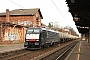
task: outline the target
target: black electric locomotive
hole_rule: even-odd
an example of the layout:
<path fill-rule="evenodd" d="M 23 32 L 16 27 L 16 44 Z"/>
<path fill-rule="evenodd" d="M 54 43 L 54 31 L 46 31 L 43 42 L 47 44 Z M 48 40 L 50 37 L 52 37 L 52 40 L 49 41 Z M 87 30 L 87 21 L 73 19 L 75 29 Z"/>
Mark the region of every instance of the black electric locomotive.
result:
<path fill-rule="evenodd" d="M 24 47 L 27 47 L 29 49 L 40 49 L 54 44 L 58 42 L 59 42 L 59 34 L 58 36 L 59 33 L 55 31 L 44 28 L 28 28 L 26 31 L 25 40 Z"/>

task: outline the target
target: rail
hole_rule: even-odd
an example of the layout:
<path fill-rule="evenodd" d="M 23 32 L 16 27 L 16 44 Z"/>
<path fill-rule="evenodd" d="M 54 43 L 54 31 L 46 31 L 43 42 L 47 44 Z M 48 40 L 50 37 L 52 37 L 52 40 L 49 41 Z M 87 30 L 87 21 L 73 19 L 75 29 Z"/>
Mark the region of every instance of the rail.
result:
<path fill-rule="evenodd" d="M 50 54 L 49 54 L 46 56 L 38 60 L 64 60 L 67 55 L 68 55 L 72 48 L 76 45 L 77 41 L 75 42 L 74 42 L 58 50 Z"/>

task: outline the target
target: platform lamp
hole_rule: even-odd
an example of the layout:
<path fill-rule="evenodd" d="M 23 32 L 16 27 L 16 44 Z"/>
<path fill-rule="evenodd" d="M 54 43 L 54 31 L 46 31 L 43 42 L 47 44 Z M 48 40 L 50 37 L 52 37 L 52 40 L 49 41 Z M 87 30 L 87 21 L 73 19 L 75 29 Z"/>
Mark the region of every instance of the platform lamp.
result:
<path fill-rule="evenodd" d="M 71 0 L 71 3 L 75 3 L 75 1 L 73 0 Z"/>
<path fill-rule="evenodd" d="M 73 20 L 77 22 L 79 19 L 79 18 L 75 16 L 73 19 L 75 19 Z"/>

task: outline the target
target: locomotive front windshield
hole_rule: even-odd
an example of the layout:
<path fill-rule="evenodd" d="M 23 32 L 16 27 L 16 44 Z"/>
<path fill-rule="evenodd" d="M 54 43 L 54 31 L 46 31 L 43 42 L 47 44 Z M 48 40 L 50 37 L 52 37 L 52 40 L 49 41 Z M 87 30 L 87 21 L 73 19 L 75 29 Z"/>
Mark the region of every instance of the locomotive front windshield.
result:
<path fill-rule="evenodd" d="M 27 34 L 34 33 L 40 33 L 40 29 L 27 29 L 27 33 L 26 31 Z"/>

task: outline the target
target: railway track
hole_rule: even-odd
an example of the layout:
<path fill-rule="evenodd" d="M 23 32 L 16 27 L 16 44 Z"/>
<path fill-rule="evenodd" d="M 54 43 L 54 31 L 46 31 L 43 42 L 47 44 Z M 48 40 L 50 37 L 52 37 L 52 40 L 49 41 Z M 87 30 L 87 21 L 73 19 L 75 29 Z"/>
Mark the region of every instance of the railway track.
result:
<path fill-rule="evenodd" d="M 63 52 L 63 48 L 64 48 L 69 44 L 71 43 L 74 44 L 71 42 L 66 42 L 68 43 L 64 43 L 59 46 L 55 45 L 48 48 L 46 48 L 39 50 L 33 51 L 22 49 L 24 50 L 13 51 L 15 52 L 11 51 L 13 52 L 4 53 L 0 54 L 0 60 L 31 60 L 29 59 L 34 60 L 35 60 L 39 59 L 40 60 L 40 59 L 43 60 L 45 59 L 43 58 L 49 58 L 47 56 L 49 56 L 55 53 L 59 53 L 55 51 L 59 51 L 60 48 Z M 68 48 L 67 46 L 66 50 Z M 49 59 L 49 60 L 50 60 L 51 59 Z M 64 46 L 65 46 L 65 47 L 64 47 Z"/>
<path fill-rule="evenodd" d="M 70 52 L 75 45 L 76 45 L 77 41 L 75 42 L 74 42 L 58 50 L 42 58 L 39 58 L 39 60 L 64 60 L 66 57 Z"/>
<path fill-rule="evenodd" d="M 22 49 L 20 50 L 13 51 L 2 53 L 0 55 L 0 60 L 10 60 L 15 59 L 21 56 L 31 53 L 32 52 L 24 49 Z"/>
<path fill-rule="evenodd" d="M 57 60 L 64 60 L 67 56 L 72 50 L 74 47 L 78 42 L 75 42 L 66 47 L 67 49 L 60 54 L 56 59 Z"/>

